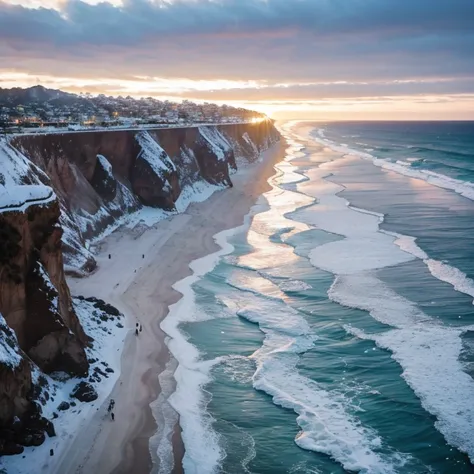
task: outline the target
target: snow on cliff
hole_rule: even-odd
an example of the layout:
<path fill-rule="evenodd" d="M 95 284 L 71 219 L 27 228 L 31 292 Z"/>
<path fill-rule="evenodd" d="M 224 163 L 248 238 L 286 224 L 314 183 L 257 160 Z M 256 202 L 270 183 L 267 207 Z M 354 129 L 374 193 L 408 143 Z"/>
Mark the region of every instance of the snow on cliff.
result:
<path fill-rule="evenodd" d="M 226 159 L 226 153 L 232 149 L 231 145 L 225 137 L 220 133 L 216 127 L 203 126 L 198 128 L 201 135 L 208 144 L 213 153 L 217 156 L 218 160 L 223 161 Z"/>
<path fill-rule="evenodd" d="M 93 344 L 85 349 L 91 363 L 87 382 L 93 386 L 97 394 L 97 399 L 90 402 L 82 402 L 72 396 L 75 386 L 84 379 L 74 377 L 64 380 L 54 379 L 40 371 L 36 366 L 32 366 L 32 378 L 37 385 L 40 377 L 47 382 L 49 397 L 41 402 L 43 415 L 54 422 L 56 436 L 47 438 L 41 446 L 26 447 L 22 455 L 16 456 L 4 456 L 0 458 L 0 473 L 4 471 L 14 474 L 28 474 L 39 472 L 38 465 L 42 472 L 55 472 L 56 464 L 63 453 L 72 448 L 75 438 L 72 434 L 87 429 L 91 417 L 98 412 L 100 417 L 106 418 L 107 414 L 105 403 L 120 374 L 120 365 L 121 349 L 128 331 L 124 326 L 124 317 L 114 308 L 95 298 L 75 297 L 72 302 L 76 313 L 87 334 L 93 337 Z M 15 357 L 15 350 L 11 348 L 12 342 L 4 344 L 2 326 L 4 320 L 0 314 L 0 364 L 5 357 L 6 363 L 18 363 L 22 360 L 19 355 Z M 59 409 L 60 403 L 67 404 L 65 409 Z M 54 456 L 50 457 L 50 449 L 54 449 Z M 11 351 L 4 355 L 5 350 Z"/>
<path fill-rule="evenodd" d="M 245 132 L 242 137 L 246 143 L 250 146 L 256 156 L 260 155 L 259 154 L 259 151 L 257 147 L 253 141 L 251 139 L 247 132 Z"/>
<path fill-rule="evenodd" d="M 0 364 L 3 364 L 13 368 L 17 367 L 20 363 L 22 359 L 22 357 L 19 352 L 19 348 L 16 337 L 13 331 L 10 329 L 1 313 L 0 315 Z"/>
<path fill-rule="evenodd" d="M 97 158 L 99 162 L 110 177 L 113 177 L 112 166 L 110 162 L 105 158 L 105 156 L 99 154 L 98 153 Z"/>
<path fill-rule="evenodd" d="M 139 202 L 130 189 L 117 179 L 113 173 L 113 169 L 112 165 L 105 156 L 99 154 L 97 157 L 98 161 L 104 170 L 107 174 L 109 179 L 116 184 L 116 191 L 117 193 L 114 200 L 108 203 L 108 208 L 111 210 L 122 210 L 139 206 Z"/>
<path fill-rule="evenodd" d="M 162 147 L 151 137 L 149 133 L 144 131 L 139 133 L 135 137 L 142 149 L 138 157 L 146 161 L 158 176 L 162 177 L 164 173 L 168 173 L 176 171 L 176 167 Z"/>
<path fill-rule="evenodd" d="M 6 140 L 2 139 L 0 141 L 0 212 L 12 210 L 25 210 L 30 204 L 44 203 L 52 201 L 56 199 L 54 192 L 49 186 L 45 186 L 38 177 L 41 176 L 46 182 L 49 181 L 46 175 L 22 154 L 9 145 Z"/>
<path fill-rule="evenodd" d="M 15 210 L 25 210 L 29 205 L 41 203 L 47 203 L 56 199 L 56 197 L 53 191 L 50 187 L 42 185 L 19 185 L 14 184 L 6 186 L 0 186 L 0 212 Z"/>
<path fill-rule="evenodd" d="M 17 184 L 42 184 L 42 181 L 48 184 L 49 180 L 47 175 L 20 152 L 14 148 L 4 139 L 0 139 L 0 184 L 6 186 Z"/>

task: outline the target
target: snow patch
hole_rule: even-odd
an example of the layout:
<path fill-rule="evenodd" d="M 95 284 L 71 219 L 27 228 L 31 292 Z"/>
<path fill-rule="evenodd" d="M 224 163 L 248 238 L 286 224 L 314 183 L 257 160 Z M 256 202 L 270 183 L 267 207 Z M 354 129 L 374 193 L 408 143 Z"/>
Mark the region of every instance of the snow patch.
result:
<path fill-rule="evenodd" d="M 228 141 L 215 127 L 199 127 L 199 131 L 201 135 L 204 139 L 209 145 L 211 150 L 217 157 L 218 161 L 225 161 L 226 157 L 226 153 L 230 151 L 232 148 L 231 144 Z"/>
<path fill-rule="evenodd" d="M 1 313 L 0 314 L 0 363 L 8 366 L 13 369 L 19 366 L 22 360 L 22 356 L 20 354 L 18 344 L 16 337 L 14 333 L 8 326 L 6 322 Z"/>
<path fill-rule="evenodd" d="M 115 384 L 120 374 L 120 364 L 121 350 L 128 329 L 121 328 L 122 316 L 111 316 L 102 310 L 96 302 L 79 298 L 73 298 L 73 306 L 84 330 L 94 338 L 93 347 L 87 347 L 86 352 L 89 360 L 94 360 L 90 367 L 89 374 L 94 378 L 86 380 L 93 385 L 98 395 L 97 399 L 91 403 L 82 402 L 70 396 L 75 386 L 85 379 L 73 378 L 62 381 L 56 380 L 44 374 L 34 365 L 31 377 L 36 385 L 41 377 L 47 382 L 49 399 L 42 404 L 43 416 L 53 421 L 57 435 L 52 438 L 47 437 L 44 443 L 38 447 L 26 447 L 22 455 L 14 456 L 5 456 L 0 461 L 0 468 L 5 469 L 7 473 L 24 474 L 37 473 L 40 466 L 43 472 L 55 472 L 56 467 L 71 447 L 75 440 L 74 434 L 86 429 L 92 416 L 100 416 L 104 417 L 108 416 L 104 403 Z M 76 404 L 64 411 L 58 410 L 58 405 L 63 402 Z M 54 456 L 50 457 L 50 449 L 54 449 Z M 2 345 L 0 340 L 0 358 L 2 353 Z M 0 327 L 3 319 L 0 315 Z M 55 420 L 53 414 L 58 415 Z"/>
<path fill-rule="evenodd" d="M 103 168 L 108 174 L 109 176 L 113 177 L 112 169 L 112 165 L 111 164 L 105 157 L 105 156 L 98 154 L 97 157 L 97 159 Z"/>
<path fill-rule="evenodd" d="M 43 185 L 22 185 L 10 184 L 9 186 L 0 186 L 0 212 L 10 211 L 14 210 L 23 211 L 31 205 L 40 204 L 46 204 L 55 200 L 56 196 L 50 187 Z"/>
<path fill-rule="evenodd" d="M 194 183 L 183 188 L 179 197 L 175 204 L 178 213 L 182 213 L 185 212 L 189 205 L 196 202 L 202 202 L 206 200 L 215 192 L 223 189 L 223 187 L 215 185 L 210 184 L 202 180 Z"/>
<path fill-rule="evenodd" d="M 142 149 L 138 156 L 139 160 L 141 158 L 147 162 L 158 176 L 162 177 L 166 174 L 177 170 L 174 164 L 163 148 L 153 139 L 149 133 L 144 131 L 139 133 L 135 137 Z"/>

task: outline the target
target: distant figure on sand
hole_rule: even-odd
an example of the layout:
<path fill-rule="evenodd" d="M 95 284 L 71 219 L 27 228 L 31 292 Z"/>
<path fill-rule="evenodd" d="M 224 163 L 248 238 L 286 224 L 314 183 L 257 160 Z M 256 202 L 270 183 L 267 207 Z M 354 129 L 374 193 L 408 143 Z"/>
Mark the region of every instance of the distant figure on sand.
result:
<path fill-rule="evenodd" d="M 111 259 L 111 254 L 108 254 L 108 258 Z"/>
<path fill-rule="evenodd" d="M 138 328 L 135 329 L 136 336 L 138 336 L 139 332 Z"/>
<path fill-rule="evenodd" d="M 139 327 L 139 331 L 142 332 L 142 326 L 140 323 Z"/>
<path fill-rule="evenodd" d="M 144 254 L 142 254 L 142 259 L 144 259 Z"/>
<path fill-rule="evenodd" d="M 113 422 L 115 418 L 115 416 L 113 412 L 112 411 L 111 414 L 111 418 Z"/>

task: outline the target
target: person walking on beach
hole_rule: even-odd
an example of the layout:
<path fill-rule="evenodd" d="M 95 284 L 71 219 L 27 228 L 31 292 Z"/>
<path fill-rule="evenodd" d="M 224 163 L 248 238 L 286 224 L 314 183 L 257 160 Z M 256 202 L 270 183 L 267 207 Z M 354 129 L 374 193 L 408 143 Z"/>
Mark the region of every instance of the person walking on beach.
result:
<path fill-rule="evenodd" d="M 136 336 L 138 336 L 139 332 L 138 328 L 136 328 L 135 331 Z"/>
<path fill-rule="evenodd" d="M 139 331 L 142 332 L 142 326 L 140 323 L 139 327 Z"/>
<path fill-rule="evenodd" d="M 108 411 L 110 414 L 113 409 L 115 405 L 115 400 L 113 399 L 111 399 L 109 403 L 108 410 Z"/>
<path fill-rule="evenodd" d="M 111 412 L 111 418 L 113 422 L 115 419 L 115 417 L 114 412 Z"/>

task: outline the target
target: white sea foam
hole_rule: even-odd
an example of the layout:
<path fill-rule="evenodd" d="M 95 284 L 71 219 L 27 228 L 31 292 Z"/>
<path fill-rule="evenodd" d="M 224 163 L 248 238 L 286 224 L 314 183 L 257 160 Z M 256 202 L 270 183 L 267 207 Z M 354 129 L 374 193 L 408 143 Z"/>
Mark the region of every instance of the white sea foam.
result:
<path fill-rule="evenodd" d="M 289 318 L 287 310 L 280 311 L 278 317 L 265 308 L 261 310 L 245 311 L 245 317 L 259 324 L 265 335 L 264 345 L 251 356 L 256 359 L 258 368 L 253 378 L 253 384 L 255 388 L 271 395 L 275 404 L 291 409 L 298 414 L 297 422 L 301 429 L 294 441 L 303 449 L 324 453 L 330 456 L 349 470 L 376 473 L 396 472 L 396 464 L 398 460 L 396 455 L 383 455 L 377 452 L 381 445 L 381 440 L 375 431 L 363 426 L 357 418 L 349 413 L 350 403 L 344 396 L 335 392 L 329 392 L 312 380 L 299 374 L 296 365 L 298 361 L 297 353 L 306 351 L 311 347 L 313 338 L 302 318 L 293 312 Z M 284 325 L 287 329 L 281 332 Z M 291 330 L 287 331 L 290 323 Z"/>
<path fill-rule="evenodd" d="M 327 454 L 343 465 L 344 468 L 351 471 L 377 473 L 396 473 L 398 465 L 403 463 L 395 453 L 391 455 L 383 455 L 377 452 L 381 445 L 381 441 L 376 432 L 361 425 L 357 418 L 349 413 L 347 401 L 340 395 L 326 391 L 315 382 L 300 375 L 291 362 L 287 360 L 272 359 L 262 363 L 254 378 L 254 386 L 272 396 L 275 404 L 294 410 L 298 414 L 297 422 L 301 429 L 295 440 L 298 445 L 304 449 Z"/>
<path fill-rule="evenodd" d="M 182 438 L 186 448 L 183 460 L 183 467 L 187 473 L 196 474 L 209 474 L 218 472 L 218 466 L 225 455 L 219 443 L 219 437 L 212 427 L 213 419 L 206 410 L 207 400 L 201 388 L 211 380 L 209 374 L 212 367 L 221 360 L 201 361 L 198 349 L 188 341 L 186 336 L 179 328 L 180 324 L 185 322 L 201 320 L 207 317 L 196 306 L 194 300 L 194 292 L 191 285 L 215 267 L 221 256 L 229 254 L 233 251 L 233 246 L 227 242 L 227 238 L 248 227 L 248 216 L 243 226 L 219 233 L 214 238 L 222 249 L 214 253 L 189 264 L 194 274 L 174 284 L 173 288 L 182 293 L 183 297 L 176 303 L 170 306 L 170 312 L 160 325 L 168 336 L 166 342 L 173 356 L 178 360 L 179 364 L 174 374 L 176 381 L 176 389 L 169 399 L 170 405 L 180 414 L 180 424 L 182 428 Z"/>
<path fill-rule="evenodd" d="M 394 328 L 382 334 L 368 335 L 355 328 L 346 327 L 347 331 L 360 337 L 374 340 L 378 346 L 390 350 L 393 358 L 404 368 L 403 377 L 420 399 L 424 408 L 437 417 L 436 426 L 450 444 L 469 454 L 470 458 L 474 460 L 474 439 L 472 435 L 474 424 L 474 381 L 465 371 L 459 359 L 462 348 L 461 334 L 470 328 L 447 328 L 422 312 L 417 305 L 397 294 L 377 278 L 375 270 L 397 264 L 415 257 L 423 260 L 434 276 L 453 285 L 456 290 L 474 295 L 474 283 L 457 269 L 446 264 L 432 259 L 415 244 L 415 238 L 388 232 L 381 232 L 378 227 L 384 216 L 347 206 L 347 202 L 335 195 L 338 191 L 337 185 L 325 183 L 319 171 L 310 182 L 297 185 L 299 190 L 318 199 L 318 205 L 309 210 L 294 214 L 298 219 L 322 229 L 343 236 L 343 240 L 319 246 L 311 251 L 310 256 L 312 264 L 337 275 L 329 293 L 331 299 L 343 305 L 366 310 L 377 320 Z M 318 130 L 313 138 L 345 154 L 354 154 L 373 161 L 377 165 L 419 177 L 418 172 L 404 165 L 378 160 L 369 154 L 354 151 L 325 140 L 324 131 Z M 469 184 L 442 178 L 431 173 L 426 181 L 455 190 L 469 198 Z"/>
<path fill-rule="evenodd" d="M 371 272 L 352 275 L 337 275 L 328 293 L 329 297 L 334 301 L 342 305 L 367 311 L 378 321 L 391 326 L 401 328 L 409 326 L 413 324 L 431 320 L 431 318 L 421 311 L 416 304 L 397 294 L 386 285 Z"/>
<path fill-rule="evenodd" d="M 298 355 L 311 349 L 316 338 L 305 318 L 297 311 L 281 301 L 258 297 L 251 293 L 233 295 L 232 303 L 238 315 L 258 325 L 265 336 L 263 344 L 251 357 L 257 364 L 257 369 L 253 377 L 253 387 L 271 395 L 275 404 L 294 410 L 298 414 L 297 421 L 302 430 L 294 440 L 301 448 L 327 454 L 343 465 L 346 469 L 365 472 L 382 473 L 396 472 L 396 465 L 400 462 L 397 454 L 383 455 L 377 452 L 381 445 L 381 440 L 375 431 L 363 426 L 357 418 L 350 413 L 350 401 L 337 392 L 329 392 L 312 380 L 299 374 L 296 365 L 299 359 Z"/>
<path fill-rule="evenodd" d="M 377 218 L 377 233 L 369 234 L 374 228 L 375 220 L 371 223 L 353 214 L 345 216 L 340 213 L 342 202 L 337 202 L 338 196 L 333 197 L 331 202 L 327 193 L 337 189 L 334 184 L 313 186 L 316 179 L 324 179 L 324 173 L 318 172 L 311 175 L 310 183 L 299 185 L 298 189 L 319 199 L 319 204 L 323 206 L 320 213 L 311 213 L 310 221 L 304 218 L 304 222 L 312 224 L 324 230 L 346 236 L 345 240 L 335 242 L 313 249 L 310 254 L 311 262 L 318 267 L 336 274 L 351 273 L 389 266 L 408 261 L 408 257 L 397 254 L 392 247 L 392 242 L 396 244 L 402 251 L 424 261 L 432 275 L 436 278 L 452 285 L 455 290 L 469 295 L 474 298 L 474 281 L 460 270 L 446 263 L 431 259 L 421 248 L 416 245 L 414 237 L 401 235 L 397 233 L 379 230 L 378 226 L 383 220 L 384 215 L 374 212 L 357 208 L 344 201 L 349 208 L 360 213 L 371 215 Z M 357 152 L 346 148 L 333 146 L 343 152 L 359 154 L 362 158 L 374 158 L 373 156 Z M 360 232 L 360 228 L 366 231 L 366 235 L 357 240 L 351 237 Z M 391 238 L 389 240 L 382 238 L 383 233 Z M 324 137 L 324 131 L 318 131 L 319 136 Z M 339 190 L 345 189 L 340 185 Z M 386 160 L 377 160 L 381 162 Z"/>
<path fill-rule="evenodd" d="M 445 175 L 428 170 L 414 169 L 410 167 L 408 163 L 393 163 L 386 160 L 378 159 L 374 158 L 374 163 L 378 166 L 385 168 L 410 177 L 421 179 L 435 186 L 455 191 L 457 193 L 469 199 L 474 200 L 474 183 L 464 181 L 449 177 Z"/>
<path fill-rule="evenodd" d="M 279 334 L 279 340 L 284 339 L 290 336 L 287 340 L 293 344 L 292 338 L 300 336 L 305 338 L 305 342 L 304 346 L 306 347 L 306 342 L 311 342 L 313 338 L 308 336 L 310 333 L 310 328 L 306 320 L 302 317 L 298 315 L 297 311 L 281 302 L 268 300 L 267 302 L 260 299 L 253 304 L 248 304 L 237 312 L 238 315 L 258 325 L 264 332 L 271 331 L 271 335 Z M 275 346 L 281 348 L 280 343 Z M 306 349 L 310 348 L 311 344 Z"/>
<path fill-rule="evenodd" d="M 396 238 L 394 242 L 402 250 L 413 255 L 418 258 L 424 261 L 432 275 L 436 278 L 452 285 L 455 290 L 459 292 L 464 293 L 474 298 L 474 281 L 459 269 L 448 264 L 431 258 L 416 244 L 416 238 L 388 231 L 381 231 Z"/>
<path fill-rule="evenodd" d="M 346 238 L 316 247 L 310 252 L 310 260 L 312 264 L 324 270 L 337 274 L 351 274 L 401 263 L 411 260 L 412 256 L 393 245 L 395 237 L 379 232 L 379 224 L 384 216 L 372 212 L 351 207 L 346 199 L 336 195 L 344 187 L 324 179 L 324 172 L 318 171 L 312 171 L 307 173 L 310 178 L 309 182 L 298 185 L 298 190 L 318 199 L 318 205 L 294 213 L 297 219 L 330 233 L 337 234 Z"/>
<path fill-rule="evenodd" d="M 400 160 L 395 163 L 385 159 L 378 158 L 372 154 L 352 149 L 342 144 L 337 144 L 325 138 L 324 130 L 318 129 L 312 136 L 313 139 L 322 144 L 328 146 L 335 151 L 341 152 L 343 154 L 355 155 L 365 159 L 371 160 L 375 165 L 409 177 L 420 179 L 436 186 L 454 191 L 459 194 L 469 199 L 474 200 L 474 183 L 460 180 L 438 173 L 429 170 L 415 169 L 411 167 L 411 163 Z"/>
<path fill-rule="evenodd" d="M 174 392 L 174 379 L 173 375 L 177 366 L 177 362 L 174 358 L 170 358 L 166 365 L 165 369 L 158 377 L 160 385 L 161 391 L 158 397 L 150 406 L 157 423 L 157 430 L 150 440 L 150 449 L 155 461 L 159 460 L 159 468 L 157 474 L 166 474 L 173 471 L 174 465 L 174 457 L 172 439 L 174 432 L 175 426 L 178 421 L 178 415 L 168 402 L 168 397 Z M 156 458 L 152 453 L 156 453 Z"/>
<path fill-rule="evenodd" d="M 350 327 L 345 328 L 350 332 L 360 338 L 374 340 L 379 347 L 390 350 L 394 359 L 403 367 L 403 377 L 420 399 L 424 408 L 437 417 L 436 426 L 450 444 L 467 453 L 474 462 L 474 439 L 472 435 L 474 423 L 474 380 L 464 370 L 459 358 L 462 347 L 461 335 L 464 330 L 444 327 L 437 325 L 416 324 L 410 327 L 391 330 L 385 333 L 376 335 L 370 335 Z"/>
<path fill-rule="evenodd" d="M 288 280 L 279 284 L 280 289 L 286 292 L 295 292 L 308 290 L 313 288 L 311 285 L 303 281 L 297 280 Z"/>

